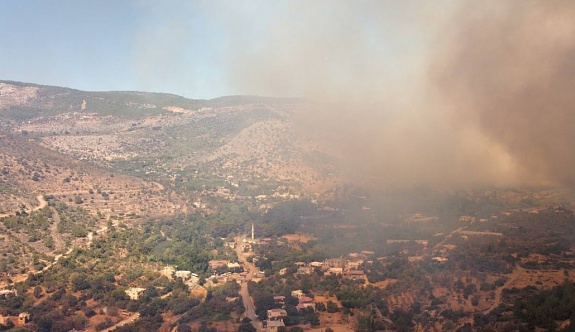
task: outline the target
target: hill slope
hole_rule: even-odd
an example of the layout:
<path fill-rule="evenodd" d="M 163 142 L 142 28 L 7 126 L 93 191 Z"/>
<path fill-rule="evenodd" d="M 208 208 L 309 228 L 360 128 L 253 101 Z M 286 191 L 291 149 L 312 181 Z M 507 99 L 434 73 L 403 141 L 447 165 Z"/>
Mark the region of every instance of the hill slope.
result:
<path fill-rule="evenodd" d="M 5 131 L 26 135 L 45 147 L 65 154 L 76 160 L 86 160 L 114 171 L 151 178 L 161 181 L 170 181 L 178 177 L 187 180 L 193 179 L 200 169 L 212 179 L 224 180 L 231 176 L 237 181 L 252 182 L 256 179 L 267 179 L 274 182 L 288 184 L 298 190 L 314 188 L 329 179 L 328 175 L 334 171 L 333 166 L 317 160 L 319 152 L 300 141 L 294 131 L 292 120 L 293 114 L 302 101 L 295 99 L 279 99 L 250 96 L 237 96 L 223 97 L 211 100 L 193 100 L 169 94 L 134 92 L 88 92 L 71 89 L 5 81 L 0 81 L 0 116 Z"/>

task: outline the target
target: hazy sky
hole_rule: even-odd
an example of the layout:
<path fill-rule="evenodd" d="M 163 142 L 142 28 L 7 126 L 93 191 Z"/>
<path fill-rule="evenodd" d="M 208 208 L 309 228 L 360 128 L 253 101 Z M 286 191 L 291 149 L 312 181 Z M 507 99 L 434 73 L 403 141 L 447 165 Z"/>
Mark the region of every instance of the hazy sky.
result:
<path fill-rule="evenodd" d="M 265 73 L 267 81 L 249 84 L 245 80 L 258 65 L 286 67 L 302 66 L 295 71 L 305 71 L 307 80 L 314 75 L 319 79 L 338 77 L 341 81 L 347 80 L 351 70 L 356 75 L 387 73 L 399 81 L 408 79 L 406 73 L 417 69 L 435 24 L 432 19 L 448 7 L 441 1 L 423 10 L 423 2 L 375 1 L 96 1 L 71 0 L 67 1 L 22 1 L 0 0 L 0 79 L 5 79 L 63 86 L 87 90 L 142 90 L 174 93 L 193 98 L 208 98 L 231 94 L 289 95 L 300 96 L 310 93 L 299 80 L 301 76 L 273 76 L 283 71 Z M 313 54 L 295 51 L 301 47 L 308 51 L 313 46 Z M 357 51 L 342 50 L 346 43 Z"/>
<path fill-rule="evenodd" d="M 0 78 L 64 86 L 88 90 L 137 90 L 141 89 L 182 94 L 192 97 L 211 97 L 228 92 L 222 85 L 221 71 L 210 55 L 214 53 L 223 39 L 218 30 L 217 22 L 188 1 L 174 2 L 163 1 L 157 5 L 144 1 L 20 1 L 0 0 Z"/>

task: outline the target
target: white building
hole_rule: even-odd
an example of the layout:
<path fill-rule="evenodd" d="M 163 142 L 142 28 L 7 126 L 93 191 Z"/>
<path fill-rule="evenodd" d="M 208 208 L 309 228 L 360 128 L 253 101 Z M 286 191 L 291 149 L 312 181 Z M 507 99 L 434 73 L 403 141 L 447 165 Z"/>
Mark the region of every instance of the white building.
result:
<path fill-rule="evenodd" d="M 241 267 L 239 263 L 235 262 L 231 263 L 233 262 L 228 262 L 227 264 L 227 268 L 230 269 L 234 269 L 239 268 Z"/>
<path fill-rule="evenodd" d="M 180 278 L 184 280 L 186 280 L 190 278 L 192 273 L 190 272 L 192 271 L 179 270 L 181 271 L 176 271 L 175 274 L 176 278 Z"/>
<path fill-rule="evenodd" d="M 145 288 L 131 287 L 125 291 L 125 292 L 131 300 L 137 300 L 141 298 L 141 297 L 144 293 L 146 289 Z"/>

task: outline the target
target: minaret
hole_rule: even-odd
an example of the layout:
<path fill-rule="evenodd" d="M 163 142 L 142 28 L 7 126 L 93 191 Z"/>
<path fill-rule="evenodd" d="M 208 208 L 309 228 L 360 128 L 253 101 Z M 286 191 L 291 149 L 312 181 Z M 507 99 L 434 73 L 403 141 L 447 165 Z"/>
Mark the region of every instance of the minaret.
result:
<path fill-rule="evenodd" d="M 254 225 L 252 222 L 251 235 L 251 239 L 254 240 L 255 240 L 255 236 Z"/>

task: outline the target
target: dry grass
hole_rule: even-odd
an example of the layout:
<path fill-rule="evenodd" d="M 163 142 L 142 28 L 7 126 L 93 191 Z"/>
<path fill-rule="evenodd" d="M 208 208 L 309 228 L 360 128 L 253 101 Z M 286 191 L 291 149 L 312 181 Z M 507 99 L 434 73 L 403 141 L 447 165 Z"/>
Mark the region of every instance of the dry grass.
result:
<path fill-rule="evenodd" d="M 287 234 L 281 237 L 283 237 L 284 238 L 291 242 L 291 241 L 295 241 L 299 242 L 306 243 L 312 240 L 317 239 L 312 236 L 307 234 Z"/>

